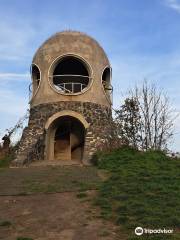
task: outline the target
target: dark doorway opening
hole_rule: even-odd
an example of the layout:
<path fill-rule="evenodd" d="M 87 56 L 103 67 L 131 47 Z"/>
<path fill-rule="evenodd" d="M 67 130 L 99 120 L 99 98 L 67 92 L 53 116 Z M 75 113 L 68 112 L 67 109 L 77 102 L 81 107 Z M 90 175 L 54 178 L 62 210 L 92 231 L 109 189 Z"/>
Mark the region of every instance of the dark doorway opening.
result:
<path fill-rule="evenodd" d="M 64 160 L 81 161 L 83 157 L 85 131 L 84 127 L 80 121 L 75 118 L 67 116 L 63 117 L 62 117 L 57 121 L 56 125 L 54 149 L 54 159 L 57 160 Z"/>

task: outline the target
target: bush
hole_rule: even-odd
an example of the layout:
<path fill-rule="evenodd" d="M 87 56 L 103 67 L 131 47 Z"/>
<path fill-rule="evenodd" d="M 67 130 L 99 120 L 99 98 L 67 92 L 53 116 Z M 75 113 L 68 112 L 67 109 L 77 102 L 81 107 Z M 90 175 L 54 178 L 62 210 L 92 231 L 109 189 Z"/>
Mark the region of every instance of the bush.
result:
<path fill-rule="evenodd" d="M 98 153 L 94 153 L 91 158 L 91 163 L 93 166 L 97 166 L 99 161 L 99 157 Z"/>
<path fill-rule="evenodd" d="M 1 221 L 0 223 L 0 227 L 8 227 L 12 225 L 13 224 L 9 221 Z"/>
<path fill-rule="evenodd" d="M 20 237 L 16 238 L 16 240 L 34 240 L 31 238 L 23 237 Z"/>
<path fill-rule="evenodd" d="M 15 153 L 18 147 L 18 144 L 14 145 L 16 146 L 12 146 L 10 147 L 8 152 L 4 152 L 1 148 L 0 155 L 0 168 L 4 168 L 9 167 L 9 166 L 11 162 L 14 158 L 15 157 Z"/>
<path fill-rule="evenodd" d="M 0 168 L 10 167 L 9 166 L 14 157 L 13 155 L 8 155 L 4 156 L 4 157 L 0 159 Z"/>

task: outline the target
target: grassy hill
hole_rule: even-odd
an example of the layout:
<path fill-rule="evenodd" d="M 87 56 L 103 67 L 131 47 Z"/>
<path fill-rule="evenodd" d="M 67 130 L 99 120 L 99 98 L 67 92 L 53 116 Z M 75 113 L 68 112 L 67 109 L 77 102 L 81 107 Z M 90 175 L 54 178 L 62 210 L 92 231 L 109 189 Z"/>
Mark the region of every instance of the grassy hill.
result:
<path fill-rule="evenodd" d="M 101 185 L 99 195 L 96 202 L 101 208 L 101 216 L 107 219 L 113 219 L 127 234 L 129 239 L 180 239 L 180 159 L 171 159 L 161 152 L 148 152 L 144 153 L 128 148 L 124 148 L 108 154 L 98 154 L 98 168 L 106 170 L 111 176 Z M 134 234 L 134 229 L 138 227 L 156 229 L 160 228 L 173 229 L 175 233 L 172 235 L 165 234 L 145 235 L 138 237 Z"/>
<path fill-rule="evenodd" d="M 94 159 L 97 164 L 97 168 L 93 167 L 69 166 L 54 167 L 50 166 L 43 167 L 10 169 L 4 167 L 8 167 L 11 157 L 4 158 L 0 162 L 0 195 L 27 195 L 43 193 L 72 192 L 76 192 L 78 198 L 86 198 L 86 190 L 97 189 L 97 193 L 93 202 L 101 208 L 101 215 L 97 214 L 97 219 L 99 217 L 110 220 L 119 225 L 119 235 L 124 237 L 119 238 L 131 240 L 142 239 L 151 239 L 156 240 L 161 239 L 166 240 L 176 240 L 180 239 L 180 159 L 172 159 L 168 157 L 162 152 L 152 151 L 144 153 L 128 148 L 124 148 L 108 153 L 98 153 Z M 135 236 L 134 229 L 137 227 L 154 229 L 165 228 L 174 230 L 174 234 L 152 235 L 145 234 L 139 237 Z M 101 230 L 106 231 L 106 229 Z"/>

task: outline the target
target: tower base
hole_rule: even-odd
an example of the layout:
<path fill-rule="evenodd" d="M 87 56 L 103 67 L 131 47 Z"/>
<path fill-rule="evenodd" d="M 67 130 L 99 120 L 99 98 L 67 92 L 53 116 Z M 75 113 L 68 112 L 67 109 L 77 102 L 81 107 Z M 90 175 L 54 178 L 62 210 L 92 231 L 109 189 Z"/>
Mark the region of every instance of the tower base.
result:
<path fill-rule="evenodd" d="M 16 158 L 12 163 L 13 166 L 18 166 L 27 165 L 34 161 L 46 160 L 49 161 L 76 161 L 83 164 L 90 164 L 92 155 L 106 142 L 111 131 L 112 113 L 110 108 L 98 104 L 87 102 L 64 102 L 41 104 L 30 109 L 30 114 L 28 126 L 24 129 L 23 133 L 16 156 Z"/>

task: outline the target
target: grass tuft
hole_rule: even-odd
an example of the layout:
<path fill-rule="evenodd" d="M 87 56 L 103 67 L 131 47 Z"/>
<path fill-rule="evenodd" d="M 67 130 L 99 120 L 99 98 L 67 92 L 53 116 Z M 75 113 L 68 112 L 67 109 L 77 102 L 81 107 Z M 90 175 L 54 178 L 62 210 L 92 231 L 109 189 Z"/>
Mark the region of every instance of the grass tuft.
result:
<path fill-rule="evenodd" d="M 0 223 L 0 227 L 8 227 L 12 225 L 13 224 L 9 221 L 1 221 Z"/>
<path fill-rule="evenodd" d="M 13 158 L 11 155 L 7 155 L 9 156 L 5 156 L 2 158 L 0 158 L 0 168 L 5 168 L 9 167 L 10 164 Z"/>
<path fill-rule="evenodd" d="M 87 193 L 83 192 L 79 192 L 81 193 L 77 193 L 76 197 L 77 195 L 77 198 L 83 198 L 87 197 Z"/>
<path fill-rule="evenodd" d="M 16 240 L 34 240 L 32 238 L 22 237 L 17 237 Z"/>

